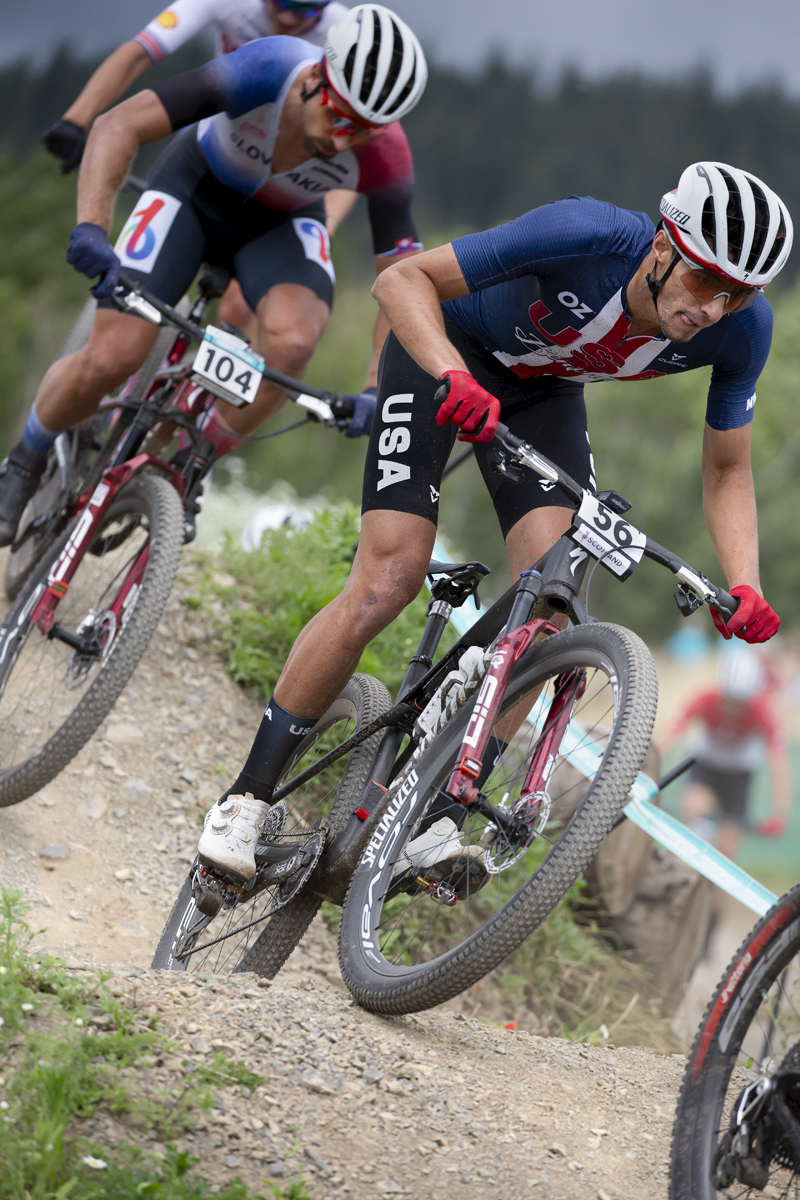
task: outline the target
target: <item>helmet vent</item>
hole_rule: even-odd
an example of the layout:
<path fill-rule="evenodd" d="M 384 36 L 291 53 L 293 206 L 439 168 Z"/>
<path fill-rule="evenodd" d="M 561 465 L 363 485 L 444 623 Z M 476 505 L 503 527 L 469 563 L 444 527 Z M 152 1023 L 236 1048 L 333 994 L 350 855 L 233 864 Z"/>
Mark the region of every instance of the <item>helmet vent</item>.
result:
<path fill-rule="evenodd" d="M 762 271 L 766 273 L 770 271 L 779 256 L 783 251 L 785 247 L 786 233 L 786 224 L 783 212 L 780 211 L 779 227 L 773 242 L 772 248 L 765 262 L 762 267 Z"/>
<path fill-rule="evenodd" d="M 384 111 L 384 106 L 397 82 L 403 62 L 403 40 L 401 32 L 395 22 L 392 20 L 393 38 L 393 47 L 391 60 L 385 83 L 376 103 L 376 107 L 383 111 L 390 112 L 394 110 L 405 96 L 407 96 L 415 77 L 415 71 L 412 70 L 410 80 L 390 109 Z"/>
<path fill-rule="evenodd" d="M 376 79 L 378 61 L 382 38 L 382 28 L 378 14 L 373 11 L 373 42 L 365 61 L 359 98 L 363 104 L 367 103 Z"/>
<path fill-rule="evenodd" d="M 714 205 L 713 198 L 710 194 L 706 199 L 703 205 L 701 221 L 701 229 L 703 238 L 714 256 L 716 253 L 716 215 Z"/>
<path fill-rule="evenodd" d="M 746 266 L 746 271 L 752 271 L 756 265 L 764 249 L 769 229 L 770 214 L 768 200 L 760 187 L 753 178 L 749 179 L 755 205 L 755 223 L 751 251 Z"/>
<path fill-rule="evenodd" d="M 357 43 L 354 43 L 350 49 L 347 56 L 343 72 L 348 88 L 352 86 L 352 82 L 355 60 L 357 49 Z"/>
<path fill-rule="evenodd" d="M 728 240 L 728 258 L 730 262 L 738 263 L 742 253 L 746 229 L 739 187 L 733 177 L 721 167 L 717 167 L 728 188 L 729 197 L 726 209 L 726 216 Z"/>

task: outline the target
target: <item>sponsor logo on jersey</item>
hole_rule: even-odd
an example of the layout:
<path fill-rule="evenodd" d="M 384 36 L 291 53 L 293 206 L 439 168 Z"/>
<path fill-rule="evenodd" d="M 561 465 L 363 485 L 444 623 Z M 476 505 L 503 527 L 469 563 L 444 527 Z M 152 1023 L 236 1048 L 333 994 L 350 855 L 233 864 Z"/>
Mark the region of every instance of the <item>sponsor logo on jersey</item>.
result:
<path fill-rule="evenodd" d="M 335 273 L 330 254 L 330 245 L 327 231 L 322 223 L 310 218 L 293 218 L 292 223 L 296 233 L 302 245 L 306 258 L 322 267 L 330 277 L 331 281 L 335 284 Z"/>
<path fill-rule="evenodd" d="M 152 271 L 162 246 L 181 205 L 180 201 L 166 193 L 148 189 L 144 194 L 128 220 L 117 241 L 115 249 L 122 265 L 148 274 Z"/>
<path fill-rule="evenodd" d="M 165 10 L 156 18 L 156 22 L 164 28 L 173 29 L 177 27 L 178 23 L 177 15 L 172 10 Z"/>

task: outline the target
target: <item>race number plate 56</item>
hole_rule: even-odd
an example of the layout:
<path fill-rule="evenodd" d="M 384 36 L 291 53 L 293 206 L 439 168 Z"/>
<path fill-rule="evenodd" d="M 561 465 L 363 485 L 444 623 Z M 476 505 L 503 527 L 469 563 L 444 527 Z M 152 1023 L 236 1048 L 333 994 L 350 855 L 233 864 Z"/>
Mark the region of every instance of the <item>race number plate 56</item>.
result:
<path fill-rule="evenodd" d="M 192 378 L 217 396 L 238 407 L 243 407 L 253 402 L 265 365 L 264 359 L 256 353 L 241 339 L 216 327 L 208 326 L 194 362 Z"/>
<path fill-rule="evenodd" d="M 575 516 L 570 535 L 577 544 L 585 549 L 594 557 L 602 560 L 602 564 L 622 580 L 629 577 L 641 560 L 646 543 L 646 536 L 587 492 L 584 492 L 584 498 Z"/>

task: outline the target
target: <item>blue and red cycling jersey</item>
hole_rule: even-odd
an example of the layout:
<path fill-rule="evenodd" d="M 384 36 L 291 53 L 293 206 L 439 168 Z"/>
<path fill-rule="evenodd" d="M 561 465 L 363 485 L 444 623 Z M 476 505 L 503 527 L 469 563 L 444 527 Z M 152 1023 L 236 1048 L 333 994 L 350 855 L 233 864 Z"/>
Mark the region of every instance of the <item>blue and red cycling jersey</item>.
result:
<path fill-rule="evenodd" d="M 674 343 L 662 336 L 625 339 L 630 321 L 626 313 L 626 287 L 651 248 L 655 228 L 648 216 L 589 198 L 572 197 L 540 207 L 505 225 L 455 240 L 452 245 L 471 294 L 444 305 L 458 325 L 522 380 L 547 375 L 582 381 L 645 380 L 709 365 L 713 367 L 705 419 L 717 431 L 740 427 L 752 421 L 756 384 L 768 356 L 772 332 L 772 310 L 762 294 L 745 311 L 727 315 L 683 344 Z"/>
<path fill-rule="evenodd" d="M 285 100 L 300 71 L 323 58 L 323 50 L 295 37 L 274 36 L 250 42 L 196 70 L 168 79 L 154 86 L 175 130 L 198 122 L 198 145 L 213 175 L 228 188 L 272 209 L 289 212 L 307 206 L 333 189 L 353 190 L 367 196 L 375 255 L 388 256 L 420 247 L 410 211 L 414 180 L 413 159 L 401 125 L 396 122 L 384 127 L 372 140 L 325 159 L 313 157 L 293 169 L 274 174 L 271 164 Z"/>

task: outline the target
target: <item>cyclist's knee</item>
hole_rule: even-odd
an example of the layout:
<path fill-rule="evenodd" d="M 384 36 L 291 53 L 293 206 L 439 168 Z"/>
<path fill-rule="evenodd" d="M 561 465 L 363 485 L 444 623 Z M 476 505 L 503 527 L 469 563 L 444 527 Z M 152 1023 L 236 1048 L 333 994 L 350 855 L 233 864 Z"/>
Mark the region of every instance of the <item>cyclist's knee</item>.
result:
<path fill-rule="evenodd" d="M 282 369 L 291 372 L 303 369 L 314 353 L 320 336 L 316 330 L 299 325 L 293 327 L 278 329 L 261 329 L 259 336 L 259 346 L 267 361 L 277 369 Z"/>
<path fill-rule="evenodd" d="M 421 574 L 416 568 L 416 564 L 400 564 L 394 561 L 385 570 L 372 573 L 366 578 L 357 578 L 345 590 L 348 606 L 348 618 L 359 635 L 357 640 L 369 641 L 390 624 L 419 593 L 424 579 L 424 569 Z"/>
<path fill-rule="evenodd" d="M 75 365 L 83 382 L 91 386 L 96 383 L 105 387 L 113 387 L 122 382 L 141 367 L 146 358 L 157 331 L 150 332 L 147 326 L 143 326 L 143 331 L 135 330 L 133 336 L 127 338 L 117 336 L 116 331 L 112 329 L 93 334 L 89 341 L 75 356 Z"/>

